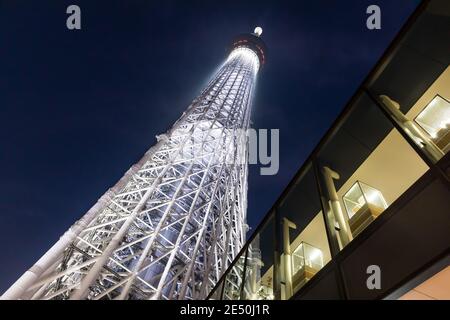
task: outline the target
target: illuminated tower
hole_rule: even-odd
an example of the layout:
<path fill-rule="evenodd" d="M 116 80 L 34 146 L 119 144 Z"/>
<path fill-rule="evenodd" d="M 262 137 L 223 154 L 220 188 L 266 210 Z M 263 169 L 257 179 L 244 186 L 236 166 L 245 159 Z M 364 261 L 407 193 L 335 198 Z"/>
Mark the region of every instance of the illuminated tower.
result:
<path fill-rule="evenodd" d="M 158 143 L 149 150 L 139 162 L 133 166 L 115 186 L 108 190 L 90 210 L 78 221 L 23 275 L 3 294 L 2 299 L 203 299 L 244 244 L 246 231 L 247 170 L 248 146 L 245 129 L 249 127 L 252 97 L 259 68 L 264 63 L 265 47 L 260 37 L 262 29 L 257 27 L 254 33 L 239 36 L 233 41 L 230 54 L 206 87 L 168 132 L 157 137 Z"/>

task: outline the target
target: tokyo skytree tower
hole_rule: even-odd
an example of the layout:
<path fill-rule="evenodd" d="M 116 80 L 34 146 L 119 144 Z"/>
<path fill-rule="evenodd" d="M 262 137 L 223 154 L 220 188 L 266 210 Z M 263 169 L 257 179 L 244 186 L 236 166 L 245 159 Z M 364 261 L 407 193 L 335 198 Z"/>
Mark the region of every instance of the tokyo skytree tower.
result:
<path fill-rule="evenodd" d="M 204 299 L 242 247 L 246 239 L 247 174 L 248 144 L 246 134 L 250 121 L 251 106 L 258 70 L 264 64 L 266 49 L 260 37 L 262 29 L 258 27 L 253 33 L 240 35 L 233 41 L 229 55 L 205 88 L 167 133 L 157 136 L 158 143 L 147 151 L 141 160 L 130 168 L 117 184 L 108 190 L 86 214 L 65 232 L 53 246 L 2 295 L 3 299 Z"/>

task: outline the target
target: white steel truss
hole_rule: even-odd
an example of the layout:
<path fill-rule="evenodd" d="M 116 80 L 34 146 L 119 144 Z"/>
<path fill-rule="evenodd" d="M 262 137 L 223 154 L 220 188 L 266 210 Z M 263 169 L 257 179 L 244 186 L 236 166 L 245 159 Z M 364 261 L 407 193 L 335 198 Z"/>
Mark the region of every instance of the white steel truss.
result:
<path fill-rule="evenodd" d="M 234 49 L 207 86 L 166 134 L 158 136 L 158 143 L 146 153 L 139 163 L 133 166 L 117 184 L 107 192 L 91 210 L 69 229 L 51 249 L 3 295 L 2 299 L 204 299 L 244 244 L 246 231 L 247 167 L 248 147 L 245 133 L 250 121 L 250 107 L 259 65 L 258 57 L 251 49 L 240 47 Z"/>

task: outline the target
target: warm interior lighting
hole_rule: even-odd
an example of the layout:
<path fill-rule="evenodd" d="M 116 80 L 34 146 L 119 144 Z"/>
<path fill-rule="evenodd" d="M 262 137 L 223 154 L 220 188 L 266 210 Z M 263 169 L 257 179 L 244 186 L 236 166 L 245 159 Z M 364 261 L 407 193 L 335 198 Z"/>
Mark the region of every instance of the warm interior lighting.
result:
<path fill-rule="evenodd" d="M 307 266 L 317 271 L 323 267 L 323 254 L 321 250 L 309 244 L 302 242 L 295 250 L 293 254 L 293 260 L 292 258 L 293 268 L 293 274 L 295 274 L 300 270 Z"/>
<path fill-rule="evenodd" d="M 320 265 L 321 256 L 322 258 L 322 253 L 319 249 L 315 248 L 313 248 L 309 255 L 309 259 L 306 259 L 312 262 L 319 263 Z"/>
<path fill-rule="evenodd" d="M 381 192 L 375 188 L 371 187 L 364 183 L 357 181 L 343 197 L 343 201 L 346 209 L 347 214 L 350 219 L 361 210 L 364 206 L 369 205 L 373 206 L 382 210 L 387 209 L 387 204 Z"/>
<path fill-rule="evenodd" d="M 433 140 L 442 151 L 447 152 L 450 148 L 450 102 L 438 95 L 436 95 L 432 100 L 418 115 L 415 120 L 424 131 L 430 135 Z"/>

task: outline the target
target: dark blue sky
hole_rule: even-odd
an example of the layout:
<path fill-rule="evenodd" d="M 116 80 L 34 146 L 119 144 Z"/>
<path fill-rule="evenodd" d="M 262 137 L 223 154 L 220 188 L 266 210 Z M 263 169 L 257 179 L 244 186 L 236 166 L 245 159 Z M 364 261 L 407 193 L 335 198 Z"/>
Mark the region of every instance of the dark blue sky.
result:
<path fill-rule="evenodd" d="M 181 1 L 46 1 L 0 0 L 0 168 L 0 242 L 2 246 L 2 260 L 0 264 L 0 293 L 4 290 L 54 243 L 62 233 L 92 205 L 155 141 L 154 136 L 167 130 L 189 104 L 224 58 L 229 40 L 238 33 L 249 32 L 258 24 L 264 28 L 263 38 L 270 49 L 267 66 L 260 72 L 253 112 L 254 128 L 280 128 L 280 170 L 277 176 L 259 176 L 259 168 L 253 165 L 250 171 L 248 220 L 253 229 L 277 198 L 417 5 L 419 0 L 373 1 L 360 0 L 334 1 Z M 365 27 L 366 7 L 377 3 L 382 9 L 382 30 L 370 31 Z M 66 7 L 71 4 L 80 5 L 82 12 L 82 31 L 66 30 Z"/>

